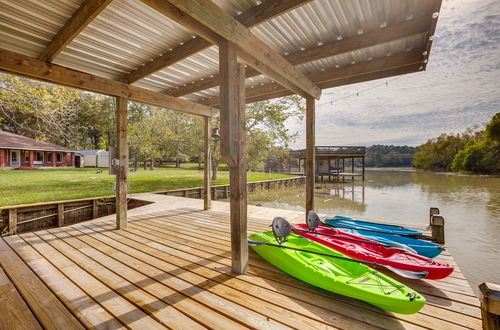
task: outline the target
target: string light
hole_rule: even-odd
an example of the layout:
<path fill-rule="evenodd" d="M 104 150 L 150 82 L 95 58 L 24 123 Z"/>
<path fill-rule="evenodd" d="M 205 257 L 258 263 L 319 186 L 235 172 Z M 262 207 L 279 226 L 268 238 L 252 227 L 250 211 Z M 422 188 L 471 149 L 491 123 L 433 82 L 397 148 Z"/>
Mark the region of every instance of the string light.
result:
<path fill-rule="evenodd" d="M 325 105 L 331 105 L 342 100 L 355 96 L 359 97 L 360 95 L 361 94 L 374 89 L 385 85 L 387 88 L 389 85 L 389 83 L 401 78 L 403 77 L 396 77 L 396 78 L 386 81 L 380 84 L 375 85 L 363 90 L 353 93 L 337 99 L 328 102 L 317 104 L 316 103 L 316 107 L 322 106 Z"/>

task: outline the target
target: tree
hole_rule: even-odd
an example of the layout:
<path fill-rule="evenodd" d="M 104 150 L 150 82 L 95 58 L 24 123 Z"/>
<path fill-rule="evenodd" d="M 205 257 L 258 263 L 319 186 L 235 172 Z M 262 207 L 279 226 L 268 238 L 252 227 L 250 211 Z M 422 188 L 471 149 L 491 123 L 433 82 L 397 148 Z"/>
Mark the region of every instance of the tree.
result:
<path fill-rule="evenodd" d="M 247 105 L 245 111 L 245 129 L 247 136 L 247 158 L 249 170 L 263 170 L 265 161 L 271 151 L 277 147 L 287 149 L 290 143 L 296 137 L 297 133 L 291 133 L 287 127 L 286 122 L 292 118 L 303 119 L 305 111 L 304 105 L 302 99 L 298 96 L 295 95 L 281 98 L 257 102 Z M 216 142 L 213 148 L 212 170 L 213 174 L 211 178 L 216 179 L 218 166 L 221 160 L 220 149 Z"/>
<path fill-rule="evenodd" d="M 471 139 L 463 150 L 459 151 L 453 160 L 451 168 L 454 171 L 461 171 L 488 174 L 496 174 L 500 173 L 500 113 L 497 113 L 486 127 L 484 133 L 478 134 L 476 139 Z"/>

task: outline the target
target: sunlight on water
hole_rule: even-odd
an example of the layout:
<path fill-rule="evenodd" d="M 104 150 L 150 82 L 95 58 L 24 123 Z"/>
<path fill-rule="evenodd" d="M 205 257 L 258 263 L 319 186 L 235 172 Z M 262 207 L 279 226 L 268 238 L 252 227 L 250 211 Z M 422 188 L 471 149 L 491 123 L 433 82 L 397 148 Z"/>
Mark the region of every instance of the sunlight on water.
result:
<path fill-rule="evenodd" d="M 365 185 L 358 181 L 354 183 L 328 183 L 318 184 L 316 191 L 316 211 L 332 215 L 343 215 L 425 227 L 428 223 L 428 213 L 431 206 L 439 208 L 446 221 L 446 244 L 465 276 L 476 291 L 479 284 L 485 281 L 500 283 L 500 178 L 439 173 L 380 170 L 368 170 Z M 305 192 L 304 187 L 296 187 L 288 189 L 255 192 L 249 196 L 249 205 L 259 204 L 269 207 L 300 210 L 304 210 Z"/>

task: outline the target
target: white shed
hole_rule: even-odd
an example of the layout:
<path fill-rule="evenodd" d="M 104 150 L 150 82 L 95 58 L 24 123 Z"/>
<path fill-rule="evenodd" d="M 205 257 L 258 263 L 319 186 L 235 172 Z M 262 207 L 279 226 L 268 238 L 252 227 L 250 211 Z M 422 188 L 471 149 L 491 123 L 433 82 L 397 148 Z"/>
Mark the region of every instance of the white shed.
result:
<path fill-rule="evenodd" d="M 82 155 L 83 163 L 83 167 L 93 167 L 108 168 L 109 166 L 109 152 L 104 150 L 81 150 L 77 152 Z"/>

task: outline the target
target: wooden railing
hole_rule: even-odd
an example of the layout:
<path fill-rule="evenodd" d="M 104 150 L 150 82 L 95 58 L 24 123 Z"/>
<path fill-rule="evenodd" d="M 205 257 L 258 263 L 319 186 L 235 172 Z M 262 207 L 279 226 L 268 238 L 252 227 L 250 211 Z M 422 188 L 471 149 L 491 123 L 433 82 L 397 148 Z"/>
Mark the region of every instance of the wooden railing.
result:
<path fill-rule="evenodd" d="M 5 236 L 23 232 L 44 229 L 44 228 L 57 227 L 89 220 L 100 217 L 112 214 L 116 212 L 115 203 L 115 197 L 109 196 L 74 200 L 50 202 L 2 207 L 0 209 L 0 236 Z M 128 209 L 148 204 L 150 202 L 134 199 L 130 199 L 127 204 Z"/>
<path fill-rule="evenodd" d="M 253 192 L 256 188 L 267 189 L 273 189 L 279 187 L 286 187 L 303 184 L 305 183 L 305 177 L 302 176 L 298 177 L 294 177 L 290 178 L 269 180 L 252 182 L 247 183 L 248 192 Z M 203 198 L 204 194 L 204 187 L 194 187 L 192 188 L 186 188 L 156 191 L 153 193 L 177 196 L 195 198 Z M 230 185 L 211 186 L 211 196 L 212 200 L 223 199 L 229 198 L 230 189 Z"/>

